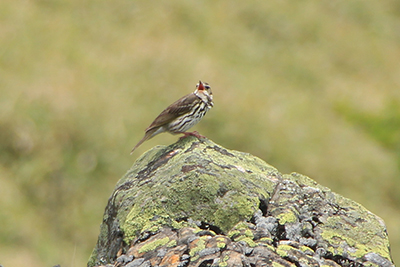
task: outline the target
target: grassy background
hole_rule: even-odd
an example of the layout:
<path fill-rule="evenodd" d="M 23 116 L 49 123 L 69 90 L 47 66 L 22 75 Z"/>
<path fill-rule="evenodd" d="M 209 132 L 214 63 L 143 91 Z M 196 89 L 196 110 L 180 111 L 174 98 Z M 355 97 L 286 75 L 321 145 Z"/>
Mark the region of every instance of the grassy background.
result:
<path fill-rule="evenodd" d="M 162 109 L 183 95 L 191 92 L 199 79 L 209 82 L 213 89 L 215 106 L 195 129 L 227 148 L 249 152 L 263 159 L 285 173 L 298 172 L 307 175 L 335 191 L 358 202 L 384 219 L 387 224 L 394 260 L 400 262 L 400 116 L 400 2 L 395 0 L 380 1 L 364 0 L 344 1 L 156 1 L 6 0 L 0 2 L 0 262 L 5 266 L 84 266 L 96 242 L 105 205 L 117 181 L 140 154 L 158 144 L 172 144 L 178 137 L 166 134 L 158 136 L 145 143 L 130 157 L 129 151 L 143 135 L 146 127 Z"/>

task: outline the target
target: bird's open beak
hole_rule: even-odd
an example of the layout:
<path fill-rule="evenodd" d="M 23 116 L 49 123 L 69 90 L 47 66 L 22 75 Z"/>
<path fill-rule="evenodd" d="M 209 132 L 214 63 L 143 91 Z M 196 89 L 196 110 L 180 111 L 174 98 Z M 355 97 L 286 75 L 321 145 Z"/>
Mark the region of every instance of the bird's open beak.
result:
<path fill-rule="evenodd" d="M 200 81 L 199 80 L 199 85 L 197 89 L 200 90 L 205 90 L 203 83 Z"/>

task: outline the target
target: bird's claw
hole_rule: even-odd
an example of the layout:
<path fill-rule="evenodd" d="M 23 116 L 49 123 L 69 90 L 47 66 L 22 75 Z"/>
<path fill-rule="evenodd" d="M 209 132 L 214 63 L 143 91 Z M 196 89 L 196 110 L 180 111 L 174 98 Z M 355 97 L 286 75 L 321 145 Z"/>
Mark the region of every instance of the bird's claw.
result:
<path fill-rule="evenodd" d="M 202 139 L 206 137 L 200 134 L 196 131 L 193 132 L 182 132 L 183 136 L 179 138 L 182 139 L 183 139 L 189 136 L 194 136 L 198 138 L 198 139 Z"/>

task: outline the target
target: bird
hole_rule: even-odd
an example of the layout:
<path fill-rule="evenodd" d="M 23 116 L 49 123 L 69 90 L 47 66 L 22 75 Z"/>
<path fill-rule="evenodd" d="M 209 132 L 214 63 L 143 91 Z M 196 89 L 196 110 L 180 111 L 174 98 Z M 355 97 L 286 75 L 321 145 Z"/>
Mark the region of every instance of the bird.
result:
<path fill-rule="evenodd" d="M 180 138 L 184 138 L 188 136 L 194 136 L 198 138 L 205 138 L 196 131 L 192 132 L 185 132 L 198 123 L 208 111 L 214 106 L 211 88 L 208 83 L 199 81 L 194 92 L 184 96 L 169 106 L 156 117 L 155 119 L 145 131 L 145 135 L 135 146 L 132 150 L 131 154 L 145 141 L 161 133 L 166 132 L 173 134 L 185 134 Z"/>

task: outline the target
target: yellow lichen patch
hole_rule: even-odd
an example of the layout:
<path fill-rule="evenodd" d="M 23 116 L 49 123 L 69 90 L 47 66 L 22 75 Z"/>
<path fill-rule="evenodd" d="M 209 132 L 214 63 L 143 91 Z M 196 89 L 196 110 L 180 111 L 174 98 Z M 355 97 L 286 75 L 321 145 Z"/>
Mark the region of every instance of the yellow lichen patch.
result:
<path fill-rule="evenodd" d="M 226 243 L 221 242 L 217 242 L 217 247 L 221 249 L 222 249 L 226 247 Z"/>
<path fill-rule="evenodd" d="M 277 250 L 276 248 L 276 252 L 277 252 L 279 256 L 283 257 L 287 257 L 288 255 L 288 251 L 289 251 L 294 248 L 290 247 L 292 246 L 286 245 L 278 245 Z"/>
<path fill-rule="evenodd" d="M 344 234 L 340 234 L 339 232 L 325 229 L 321 234 L 321 237 L 330 243 L 335 245 L 335 247 L 329 247 L 328 249 L 332 254 L 336 255 L 340 255 L 345 252 L 357 258 L 362 258 L 366 254 L 372 250 L 372 248 L 366 245 L 361 244 L 356 242 L 353 238 L 349 237 Z M 391 259 L 387 249 L 377 246 L 373 248 L 377 253 L 389 259 Z M 348 249 L 345 251 L 346 247 L 354 248 L 355 250 Z"/>
<path fill-rule="evenodd" d="M 238 230 L 233 230 L 228 232 L 228 237 L 232 239 L 240 235 L 242 233 Z"/>
<path fill-rule="evenodd" d="M 140 248 L 138 252 L 140 253 L 144 253 L 155 250 L 156 249 L 166 244 L 170 241 L 169 237 L 164 237 L 164 238 L 153 241 L 145 244 Z"/>
<path fill-rule="evenodd" d="M 314 254 L 314 251 L 310 248 L 306 246 L 300 246 L 300 249 L 301 251 L 306 253 L 309 252 L 313 254 Z"/>
<path fill-rule="evenodd" d="M 197 252 L 201 251 L 201 250 L 205 249 L 205 241 L 206 237 L 201 237 L 195 240 L 190 243 L 190 249 L 189 254 L 192 258 L 191 257 L 191 261 L 195 261 L 197 259 L 195 256 Z M 195 257 L 196 259 L 194 259 Z"/>
<path fill-rule="evenodd" d="M 172 240 L 167 243 L 167 247 L 173 247 L 177 245 L 177 241 L 176 240 Z"/>
<path fill-rule="evenodd" d="M 257 245 L 258 244 L 254 242 L 251 238 L 245 236 L 241 236 L 237 238 L 236 237 L 235 241 L 242 241 L 248 244 L 249 247 L 256 247 Z"/>
<path fill-rule="evenodd" d="M 297 217 L 292 211 L 288 211 L 288 212 L 280 214 L 277 216 L 280 225 L 283 225 L 287 223 L 293 223 L 297 221 Z"/>

